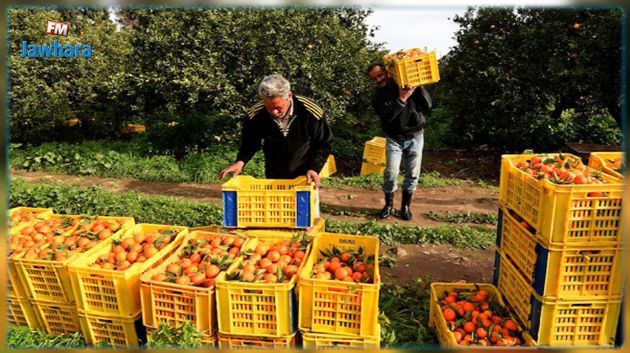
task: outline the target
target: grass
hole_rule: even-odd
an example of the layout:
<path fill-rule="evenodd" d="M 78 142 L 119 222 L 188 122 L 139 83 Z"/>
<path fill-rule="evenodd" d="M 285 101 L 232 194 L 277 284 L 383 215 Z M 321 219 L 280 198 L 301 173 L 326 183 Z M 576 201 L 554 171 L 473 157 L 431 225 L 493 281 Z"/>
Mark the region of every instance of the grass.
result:
<path fill-rule="evenodd" d="M 436 221 L 454 223 L 467 223 L 484 224 L 488 224 L 497 225 L 498 221 L 498 214 L 494 212 L 483 213 L 471 212 L 453 213 L 447 212 L 439 214 L 430 211 L 424 214 L 429 218 Z"/>
<path fill-rule="evenodd" d="M 323 184 L 324 187 L 338 188 L 341 187 L 354 187 L 368 189 L 380 189 L 383 182 L 383 174 L 372 174 L 367 176 L 334 177 L 324 179 Z M 463 185 L 463 181 L 458 179 L 445 177 L 435 170 L 434 171 L 421 173 L 418 183 L 418 188 L 431 188 L 451 186 L 458 186 Z M 404 175 L 398 175 L 398 183 L 401 184 L 404 179 Z"/>

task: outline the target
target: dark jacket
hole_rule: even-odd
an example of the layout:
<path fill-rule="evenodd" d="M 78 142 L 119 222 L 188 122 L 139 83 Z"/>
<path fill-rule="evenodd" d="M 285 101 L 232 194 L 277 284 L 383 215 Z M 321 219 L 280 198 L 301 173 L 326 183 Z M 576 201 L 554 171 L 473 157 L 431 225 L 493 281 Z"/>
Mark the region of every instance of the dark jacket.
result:
<path fill-rule="evenodd" d="M 278 125 L 260 102 L 249 109 L 243 123 L 242 138 L 237 159 L 247 163 L 261 147 L 265 157 L 265 167 L 266 177 L 270 179 L 291 179 L 305 174 L 309 170 L 313 170 L 319 173 L 332 149 L 333 136 L 332 131 L 327 123 L 322 109 L 310 99 L 293 94 L 293 114 L 291 118 L 287 136 L 283 135 Z"/>
<path fill-rule="evenodd" d="M 382 88 L 376 88 L 373 97 L 372 102 L 374 110 L 381 120 L 381 126 L 386 135 L 392 138 L 409 138 L 417 136 L 423 129 L 426 124 L 426 120 L 425 115 L 429 115 L 432 105 L 431 97 L 424 87 L 418 87 L 404 105 L 399 99 L 399 88 L 393 79 L 389 79 L 387 85 Z"/>

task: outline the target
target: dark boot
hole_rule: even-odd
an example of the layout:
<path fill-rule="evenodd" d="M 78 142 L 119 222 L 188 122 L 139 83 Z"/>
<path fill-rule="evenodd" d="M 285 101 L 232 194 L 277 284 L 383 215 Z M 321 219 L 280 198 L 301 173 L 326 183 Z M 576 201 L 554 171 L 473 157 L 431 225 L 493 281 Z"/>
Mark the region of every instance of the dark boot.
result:
<path fill-rule="evenodd" d="M 388 217 L 392 214 L 393 208 L 394 197 L 394 193 L 385 193 L 385 205 L 384 207 L 379 214 L 379 219 L 384 219 Z"/>
<path fill-rule="evenodd" d="M 412 214 L 410 208 L 411 201 L 413 193 L 411 192 L 403 191 L 402 198 L 400 214 L 401 219 L 404 220 L 411 220 L 412 216 Z"/>

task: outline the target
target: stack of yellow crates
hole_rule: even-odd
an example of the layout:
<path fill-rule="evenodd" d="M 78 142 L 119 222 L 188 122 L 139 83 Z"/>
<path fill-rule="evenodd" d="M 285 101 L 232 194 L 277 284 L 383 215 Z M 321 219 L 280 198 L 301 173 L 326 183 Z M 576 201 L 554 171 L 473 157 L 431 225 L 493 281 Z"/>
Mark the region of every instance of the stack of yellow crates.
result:
<path fill-rule="evenodd" d="M 606 174 L 601 174 L 604 184 L 557 184 L 545 179 L 540 180 L 518 168 L 516 164 L 531 163 L 534 155 L 503 155 L 502 160 L 499 201 L 500 205 L 497 245 L 499 249 L 496 257 L 494 282 L 520 321 L 540 346 L 610 346 L 614 344 L 621 304 L 622 284 L 621 254 L 622 250 L 620 223 L 623 186 L 619 180 Z M 566 154 L 562 157 L 578 161 L 578 167 L 587 170 L 575 156 Z"/>
<path fill-rule="evenodd" d="M 382 137 L 374 137 L 373 139 L 365 143 L 363 157 L 363 161 L 360 173 L 361 176 L 366 176 L 372 174 L 382 174 L 385 168 L 386 162 L 386 138 Z"/>
<path fill-rule="evenodd" d="M 140 291 L 140 277 L 143 272 L 158 266 L 178 249 L 188 233 L 188 228 L 179 226 L 146 224 L 136 224 L 109 239 L 102 247 L 73 261 L 68 267 L 74 296 L 76 300 L 75 310 L 78 310 L 78 318 L 87 344 L 96 345 L 105 343 L 109 346 L 120 347 L 138 347 L 145 338 L 146 334 L 141 324 L 142 314 Z M 124 244 L 141 245 L 134 239 L 146 239 L 154 234 L 160 234 L 169 240 L 155 240 L 156 244 L 160 241 L 165 246 L 155 245 L 156 252 L 141 262 L 136 262 L 125 269 L 112 269 L 100 268 L 94 265 L 113 254 L 117 255 L 123 252 Z M 117 260 L 115 264 L 125 263 Z"/>

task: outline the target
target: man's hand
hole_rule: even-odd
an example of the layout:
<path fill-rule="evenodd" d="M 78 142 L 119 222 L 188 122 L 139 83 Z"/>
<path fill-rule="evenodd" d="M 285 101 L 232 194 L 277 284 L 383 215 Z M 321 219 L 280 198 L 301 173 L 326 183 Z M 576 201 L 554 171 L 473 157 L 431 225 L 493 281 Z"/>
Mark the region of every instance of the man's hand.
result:
<path fill-rule="evenodd" d="M 233 178 L 234 177 L 238 176 L 241 172 L 244 166 L 244 162 L 242 161 L 237 161 L 237 162 L 230 166 L 224 169 L 220 174 L 220 180 L 223 180 L 228 173 L 232 173 Z"/>
<path fill-rule="evenodd" d="M 314 182 L 315 184 L 315 189 L 319 189 L 320 187 L 320 177 L 318 173 L 316 171 L 312 170 L 308 170 L 306 173 L 306 177 L 308 182 Z"/>
<path fill-rule="evenodd" d="M 408 98 L 413 94 L 416 88 L 415 86 L 413 87 L 409 87 L 399 88 L 399 98 L 404 104 Z"/>

